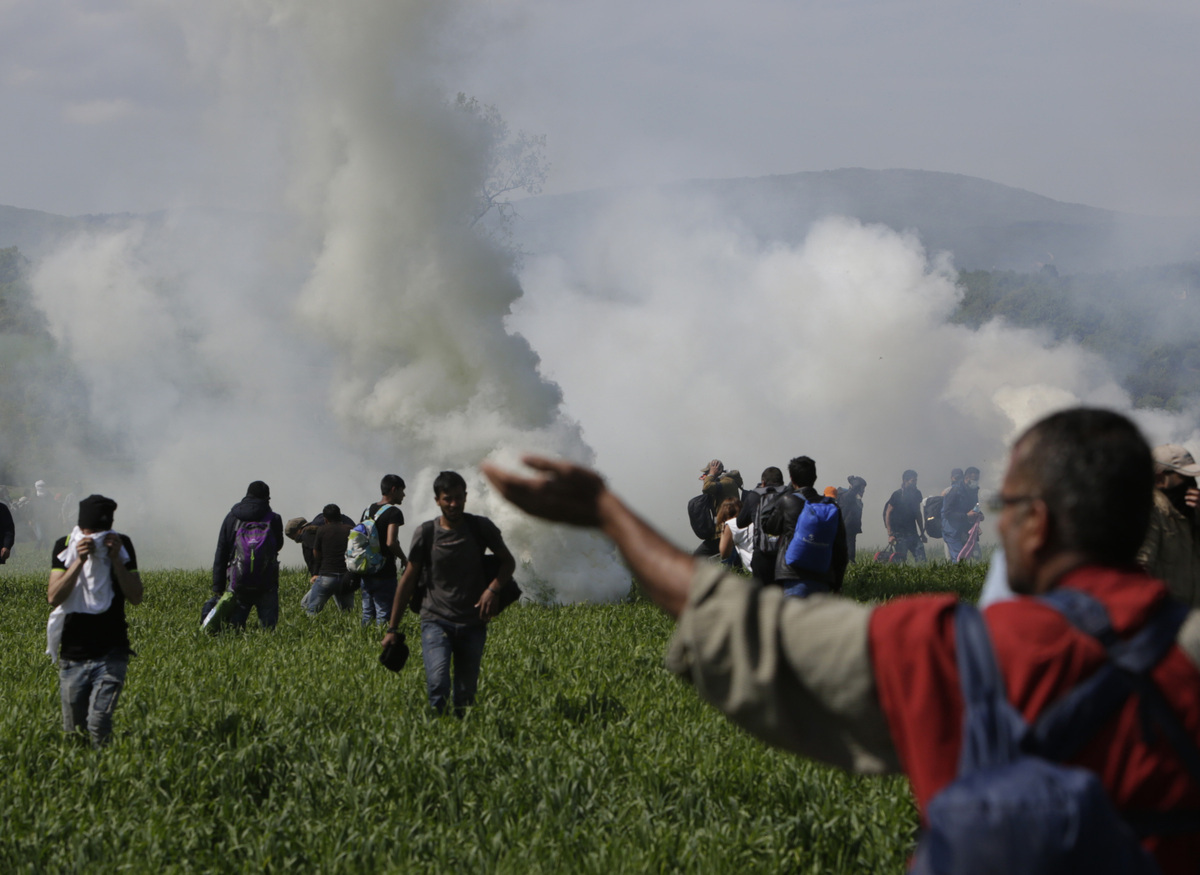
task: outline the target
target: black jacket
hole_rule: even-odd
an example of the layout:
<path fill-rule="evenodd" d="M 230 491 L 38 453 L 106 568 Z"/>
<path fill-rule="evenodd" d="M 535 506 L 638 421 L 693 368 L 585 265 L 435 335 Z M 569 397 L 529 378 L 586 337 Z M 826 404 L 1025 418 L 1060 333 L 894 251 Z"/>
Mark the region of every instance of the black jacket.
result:
<path fill-rule="evenodd" d="M 277 582 L 277 553 L 284 543 L 282 518 L 272 511 L 268 501 L 247 495 L 239 502 L 233 506 L 221 525 L 212 570 L 212 587 L 214 594 L 220 595 L 226 590 L 228 575 L 228 566 L 233 558 L 237 521 L 260 521 L 270 516 L 271 520 L 270 533 L 274 554 Z"/>
<path fill-rule="evenodd" d="M 820 582 L 827 585 L 835 592 L 841 589 L 848 561 L 848 555 L 845 526 L 842 515 L 838 513 L 838 526 L 834 541 L 831 567 L 825 572 L 798 572 L 786 563 L 785 559 L 788 546 L 795 531 L 796 524 L 806 500 L 823 501 L 823 496 L 811 487 L 804 487 L 797 493 L 789 494 L 775 504 L 765 515 L 763 525 L 766 532 L 780 537 L 776 558 L 775 581 L 786 587 L 790 581 Z"/>
<path fill-rule="evenodd" d="M 15 541 L 15 525 L 14 520 L 8 507 L 4 504 L 0 502 L 0 548 L 7 548 L 11 550 Z M 0 564 L 3 564 L 5 560 L 0 557 Z"/>

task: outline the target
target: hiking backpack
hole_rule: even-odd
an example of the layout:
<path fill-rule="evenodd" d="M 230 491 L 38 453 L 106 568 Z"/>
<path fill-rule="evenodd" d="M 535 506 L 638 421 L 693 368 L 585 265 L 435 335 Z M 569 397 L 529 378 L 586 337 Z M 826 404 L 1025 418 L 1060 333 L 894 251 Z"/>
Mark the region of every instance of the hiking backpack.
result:
<path fill-rule="evenodd" d="M 833 544 L 837 533 L 840 511 L 832 499 L 806 499 L 799 493 L 794 494 L 805 503 L 795 523 L 795 529 L 785 555 L 785 562 L 794 569 L 822 573 L 829 570 L 832 564 Z"/>
<path fill-rule="evenodd" d="M 1118 814 L 1098 777 L 1088 769 L 1061 764 L 1083 748 L 1135 690 L 1141 699 L 1143 725 L 1163 733 L 1195 780 L 1200 781 L 1200 751 L 1148 674 L 1170 648 L 1189 610 L 1170 600 L 1132 639 L 1118 640 L 1103 604 L 1078 590 L 1058 589 L 1041 598 L 1081 630 L 1102 641 L 1109 660 L 1095 673 L 1046 708 L 1031 727 L 1009 703 L 982 615 L 973 605 L 959 604 L 955 617 L 956 657 L 964 703 L 963 736 L 957 778 L 930 801 L 926 829 L 917 848 L 910 875 L 1018 873 L 1034 875 L 1067 872 L 1138 875 L 1161 871 L 1141 845 L 1133 828 L 1144 834 L 1200 830 L 1200 812 L 1152 812 L 1127 820 Z"/>
<path fill-rule="evenodd" d="M 761 496 L 755 509 L 754 523 L 754 548 L 757 552 L 772 554 L 778 549 L 778 536 L 768 534 L 765 530 L 762 523 L 765 516 L 788 492 L 784 486 L 758 487 L 753 490 Z"/>
<path fill-rule="evenodd" d="M 271 524 L 275 514 L 269 513 L 264 519 L 256 521 L 237 520 L 233 540 L 233 555 L 229 564 L 229 590 L 244 596 L 258 594 L 269 588 L 278 579 L 275 572 L 278 547 L 271 543 Z"/>
<path fill-rule="evenodd" d="M 932 495 L 925 500 L 923 507 L 924 528 L 927 535 L 931 537 L 941 539 L 943 535 L 942 523 L 943 495 Z"/>
<path fill-rule="evenodd" d="M 347 570 L 353 573 L 370 575 L 378 573 L 386 563 L 386 558 L 383 553 L 375 520 L 385 511 L 396 505 L 386 504 L 378 507 L 372 516 L 369 506 L 364 512 L 361 521 L 352 528 L 348 536 L 345 558 Z"/>
<path fill-rule="evenodd" d="M 702 493 L 688 501 L 687 509 L 690 525 L 696 537 L 702 540 L 710 540 L 716 536 L 715 521 L 713 509 L 713 502 L 707 494 Z"/>

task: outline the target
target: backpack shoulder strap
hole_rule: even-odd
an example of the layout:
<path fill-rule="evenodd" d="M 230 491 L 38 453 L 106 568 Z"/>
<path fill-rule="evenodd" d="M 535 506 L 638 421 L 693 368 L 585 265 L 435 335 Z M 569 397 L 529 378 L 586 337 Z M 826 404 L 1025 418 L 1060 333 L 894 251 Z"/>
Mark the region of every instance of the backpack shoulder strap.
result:
<path fill-rule="evenodd" d="M 1022 739 L 1028 729 L 1027 724 L 1008 701 L 985 621 L 977 608 L 963 602 L 956 607 L 955 622 L 956 661 L 964 703 L 963 734 L 957 774 L 961 777 L 977 770 L 1007 764 L 1019 756 Z"/>
<path fill-rule="evenodd" d="M 429 520 L 421 524 L 423 538 L 422 539 L 425 543 L 425 550 L 424 554 L 421 558 L 425 565 L 427 571 L 431 571 L 433 542 L 436 535 L 436 520 Z"/>
<path fill-rule="evenodd" d="M 1106 609 L 1098 600 L 1077 590 L 1057 589 L 1041 598 L 1044 602 L 1058 610 L 1077 628 L 1097 639 L 1105 646 L 1109 659 L 1096 673 L 1073 689 L 1040 715 L 1031 733 L 1030 743 L 1037 753 L 1059 761 L 1075 754 L 1124 703 L 1136 691 L 1140 699 L 1143 730 L 1150 737 L 1155 727 L 1161 730 L 1195 781 L 1200 784 L 1200 750 L 1149 675 L 1174 644 L 1179 630 L 1189 613 L 1187 606 L 1168 598 L 1158 611 L 1132 638 L 1120 640 L 1114 632 Z"/>
<path fill-rule="evenodd" d="M 479 516 L 474 514 L 466 513 L 465 517 L 472 537 L 479 549 L 479 553 L 481 557 L 485 555 L 488 548 L 484 541 L 482 529 Z"/>

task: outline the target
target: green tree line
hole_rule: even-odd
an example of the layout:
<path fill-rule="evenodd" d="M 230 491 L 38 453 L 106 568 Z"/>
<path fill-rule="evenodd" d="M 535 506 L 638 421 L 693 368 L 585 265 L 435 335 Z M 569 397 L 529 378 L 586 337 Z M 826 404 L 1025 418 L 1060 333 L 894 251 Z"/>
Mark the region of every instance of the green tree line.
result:
<path fill-rule="evenodd" d="M 86 386 L 70 359 L 51 334 L 44 314 L 35 304 L 27 276 L 28 263 L 15 246 L 0 250 L 0 375 L 0 484 L 28 485 L 37 479 L 62 480 L 74 474 L 62 469 L 65 447 L 87 447 L 100 437 L 87 427 L 88 395 Z"/>
<path fill-rule="evenodd" d="M 1055 342 L 1073 341 L 1108 360 L 1122 386 L 1130 393 L 1136 407 L 1179 411 L 1200 394 L 1200 262 L 1125 271 L 1061 276 L 1049 266 L 1034 274 L 1009 271 L 963 271 L 958 275 L 963 298 L 951 321 L 974 328 L 1001 318 L 1013 326 L 1046 330 Z"/>

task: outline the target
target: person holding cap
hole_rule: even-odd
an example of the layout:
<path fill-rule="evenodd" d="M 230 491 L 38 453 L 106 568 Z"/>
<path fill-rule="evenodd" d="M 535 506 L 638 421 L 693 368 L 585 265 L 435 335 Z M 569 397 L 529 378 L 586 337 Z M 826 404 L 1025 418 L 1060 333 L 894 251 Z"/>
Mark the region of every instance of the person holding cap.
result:
<path fill-rule="evenodd" d="M 1200 502 L 1200 488 L 1196 487 L 1200 468 L 1189 451 L 1180 445 L 1168 444 L 1156 447 L 1153 451 L 1155 476 L 1154 505 L 1145 539 L 1137 555 L 1137 562 L 1152 575 L 1164 581 L 1173 596 L 1191 606 L 1200 607 L 1200 539 L 1197 528 L 1197 506 Z"/>
<path fill-rule="evenodd" d="M 116 502 L 101 495 L 90 495 L 79 503 L 78 522 L 69 536 L 58 539 L 54 546 L 47 598 L 53 609 L 47 627 L 47 654 L 58 663 L 64 732 L 87 733 L 96 748 L 106 744 L 111 734 L 113 713 L 126 676 L 131 651 L 125 614 L 125 602 L 135 605 L 142 601 L 143 587 L 138 574 L 134 546 L 128 537 L 112 529 Z"/>

